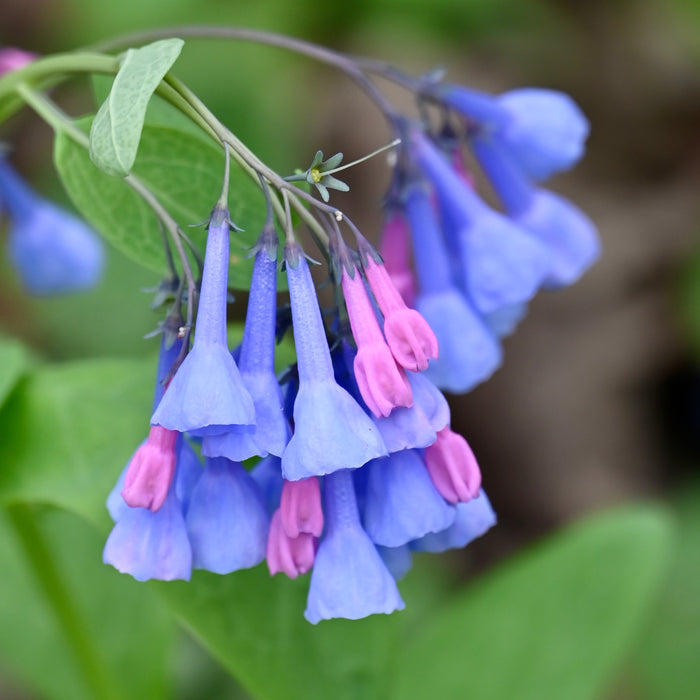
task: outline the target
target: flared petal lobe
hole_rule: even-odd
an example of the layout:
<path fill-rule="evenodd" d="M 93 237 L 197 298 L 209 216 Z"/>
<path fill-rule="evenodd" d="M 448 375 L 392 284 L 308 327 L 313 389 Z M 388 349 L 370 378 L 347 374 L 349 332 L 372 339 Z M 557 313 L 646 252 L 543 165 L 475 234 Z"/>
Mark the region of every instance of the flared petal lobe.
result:
<path fill-rule="evenodd" d="M 107 541 L 103 555 L 103 562 L 115 567 L 118 571 L 129 574 L 139 581 L 154 579 L 163 580 L 190 579 L 192 564 L 192 553 L 180 504 L 172 489 L 161 508 L 155 513 L 145 508 L 124 508 Z"/>
<path fill-rule="evenodd" d="M 456 519 L 450 527 L 439 533 L 431 533 L 411 543 L 411 550 L 437 553 L 453 549 L 463 548 L 475 539 L 483 535 L 496 524 L 496 516 L 484 491 L 481 489 L 478 496 L 465 503 L 459 503 L 456 507 Z"/>
<path fill-rule="evenodd" d="M 439 532 L 449 527 L 455 519 L 456 512 L 454 507 L 449 505 L 436 489 L 418 452 L 413 449 L 394 453 L 386 458 L 375 460 L 365 467 L 368 471 L 368 475 L 362 520 L 366 531 L 374 543 L 388 547 L 401 546 L 430 532 Z"/>
<path fill-rule="evenodd" d="M 394 580 L 371 541 L 360 525 L 351 474 L 345 470 L 324 477 L 324 508 L 326 515 L 327 529 L 318 549 L 312 573 L 305 616 L 308 621 L 315 624 L 322 620 L 334 618 L 359 619 L 373 614 L 382 613 L 388 614 L 405 607 Z"/>
<path fill-rule="evenodd" d="M 186 519 L 187 529 L 192 546 L 194 567 L 222 574 L 255 566 L 264 559 L 269 525 L 269 518 L 262 496 L 256 483 L 240 464 L 221 458 L 207 459 L 205 469 L 193 491 Z"/>

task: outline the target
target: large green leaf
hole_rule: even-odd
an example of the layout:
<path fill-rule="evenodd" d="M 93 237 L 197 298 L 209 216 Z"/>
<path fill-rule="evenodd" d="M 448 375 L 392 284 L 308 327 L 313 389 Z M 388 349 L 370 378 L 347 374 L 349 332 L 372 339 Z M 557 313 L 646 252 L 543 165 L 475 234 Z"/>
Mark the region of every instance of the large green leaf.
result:
<path fill-rule="evenodd" d="M 644 613 L 653 601 L 668 558 L 670 531 L 666 513 L 652 507 L 632 506 L 588 519 L 506 564 L 480 580 L 473 588 L 466 590 L 423 627 L 421 633 L 406 640 L 396 670 L 398 685 L 394 697 L 406 700 L 434 698 L 474 697 L 480 700 L 540 700 L 547 697 L 586 700 L 598 698 L 631 645 Z"/>
<path fill-rule="evenodd" d="M 9 397 L 0 415 L 3 438 L 0 442 L 0 504 L 19 502 L 52 504 L 82 515 L 104 528 L 109 520 L 104 505 L 105 499 L 130 455 L 149 431 L 150 404 L 155 378 L 155 359 L 135 361 L 98 360 L 38 368 Z"/>
<path fill-rule="evenodd" d="M 138 49 L 129 49 L 123 58 L 108 97 L 97 112 L 90 131 L 90 157 L 97 167 L 108 174 L 123 177 L 130 173 L 135 161 L 148 104 L 154 92 L 179 55 L 184 43 L 181 39 L 173 38 L 154 42 Z"/>
<path fill-rule="evenodd" d="M 24 514 L 36 519 L 37 530 L 46 545 L 75 613 L 75 624 L 80 624 L 91 651 L 99 677 L 114 698 L 147 698 L 155 700 L 169 696 L 168 672 L 174 628 L 173 618 L 146 587 L 102 564 L 101 553 L 104 541 L 88 524 L 75 516 L 57 510 L 32 508 Z M 0 588 L 0 664 L 5 671 L 41 696 L 59 700 L 95 700 L 94 691 L 87 686 L 80 666 L 48 601 L 49 597 L 32 569 L 8 516 L 0 508 L 0 566 L 3 572 Z"/>
<path fill-rule="evenodd" d="M 332 620 L 313 626 L 303 618 L 309 576 L 292 582 L 279 576 L 271 578 L 265 566 L 220 577 L 206 572 L 195 572 L 191 582 L 152 583 L 187 627 L 219 661 L 259 700 L 330 698 L 337 700 L 387 698 L 392 677 L 391 670 L 401 623 L 401 615 L 378 615 L 358 621 Z"/>
<path fill-rule="evenodd" d="M 206 235 L 205 228 L 187 228 L 207 220 L 221 190 L 224 165 L 223 151 L 210 142 L 195 135 L 169 126 L 147 124 L 144 128 L 133 172 L 142 181 L 193 240 L 196 246 L 203 252 Z M 64 135 L 58 133 L 55 143 L 54 157 L 59 174 L 71 198 L 79 210 L 112 244 L 137 262 L 161 274 L 165 273 L 166 265 L 161 232 L 156 217 L 150 208 L 124 180 L 111 177 L 102 172 L 92 163 L 86 150 Z M 253 262 L 247 257 L 247 248 L 253 245 L 263 225 L 266 211 L 264 201 L 259 189 L 244 172 L 234 165 L 231 172 L 229 207 L 232 220 L 245 231 L 231 235 L 231 264 L 229 286 L 245 290 L 249 285 Z M 90 118 L 78 122 L 83 127 L 88 127 Z"/>
<path fill-rule="evenodd" d="M 633 664 L 641 697 L 653 700 L 695 700 L 700 690 L 700 569 L 700 482 L 696 481 L 684 485 L 671 503 L 678 521 L 679 541 L 669 578 L 665 585 L 658 605 L 646 628 L 638 650 L 633 659 Z"/>

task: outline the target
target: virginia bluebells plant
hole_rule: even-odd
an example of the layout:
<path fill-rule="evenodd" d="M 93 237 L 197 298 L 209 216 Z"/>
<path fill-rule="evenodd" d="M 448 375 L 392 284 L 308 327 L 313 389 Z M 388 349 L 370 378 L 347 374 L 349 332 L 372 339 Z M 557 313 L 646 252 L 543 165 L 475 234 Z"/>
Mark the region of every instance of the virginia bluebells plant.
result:
<path fill-rule="evenodd" d="M 415 80 L 393 69 L 258 31 L 259 39 L 327 61 L 357 80 L 385 115 L 393 135 L 390 185 L 384 197 L 384 224 L 375 249 L 343 211 L 330 204 L 331 190 L 346 192 L 348 185 L 333 176 L 344 169 L 340 152 L 325 161 L 319 150 L 308 169 L 283 177 L 258 159 L 178 81 L 165 81 L 166 91 L 193 121 L 222 144 L 226 156 L 223 188 L 208 220 L 204 261 L 177 221 L 137 175 L 126 173 L 125 181 L 154 212 L 164 232 L 169 275 L 158 289 L 157 305 L 167 302 L 150 424 L 144 413 L 145 440 L 136 447 L 106 502 L 114 525 L 104 548 L 104 561 L 137 579 L 189 579 L 196 568 L 223 575 L 265 562 L 271 575 L 310 576 L 305 617 L 313 624 L 332 618 L 356 619 L 405 607 L 396 582 L 410 570 L 414 554 L 463 547 L 495 525 L 496 517 L 482 486 L 481 470 L 467 440 L 453 429 L 449 405 L 442 391 L 467 392 L 489 378 L 503 362 L 501 339 L 516 329 L 537 292 L 576 283 L 601 252 L 594 225 L 575 205 L 540 185 L 543 180 L 574 165 L 582 156 L 589 123 L 571 97 L 552 90 L 525 88 L 494 96 L 427 77 Z M 102 245 L 84 224 L 33 193 L 0 155 L 0 209 L 8 219 L 9 256 L 29 291 L 45 295 L 94 285 L 102 269 Z M 234 160 L 262 188 L 268 216 L 252 252 L 252 275 L 242 342 L 232 353 L 228 340 L 229 267 L 242 253 L 229 212 L 230 167 Z M 21 83 L 16 91 L 57 130 L 97 153 L 100 141 L 81 132 L 48 96 Z M 18 50 L 0 49 L 0 93 L 19 75 L 57 78 L 39 58 Z M 376 73 L 412 91 L 418 102 L 417 119 L 395 112 L 372 81 Z M 467 152 L 489 181 L 500 206 L 488 205 L 466 165 Z M 292 335 L 297 359 L 288 367 L 276 366 L 276 340 Z M 315 279 L 300 235 L 309 234 L 325 263 Z M 278 299 L 279 276 L 288 285 L 288 298 Z M 127 82 L 128 67 L 113 64 Z"/>

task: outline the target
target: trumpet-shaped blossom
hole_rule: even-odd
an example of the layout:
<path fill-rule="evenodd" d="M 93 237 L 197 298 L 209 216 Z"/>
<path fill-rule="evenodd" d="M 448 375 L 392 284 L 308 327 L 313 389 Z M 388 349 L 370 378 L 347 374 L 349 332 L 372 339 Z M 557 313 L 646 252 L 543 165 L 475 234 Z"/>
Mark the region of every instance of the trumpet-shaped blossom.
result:
<path fill-rule="evenodd" d="M 261 492 L 249 473 L 238 463 L 222 458 L 208 458 L 205 462 L 205 468 L 192 493 L 186 519 L 187 530 L 192 547 L 194 568 L 204 569 L 221 574 L 252 567 L 261 562 L 265 556 L 269 523 L 269 518 Z"/>
<path fill-rule="evenodd" d="M 483 138 L 473 138 L 473 149 L 508 212 L 515 222 L 548 248 L 551 261 L 544 287 L 555 288 L 572 284 L 590 267 L 600 254 L 600 244 L 595 226 L 586 215 L 566 199 L 546 190 L 535 188 L 529 183 L 516 163 L 511 159 L 506 151 L 496 143 Z"/>
<path fill-rule="evenodd" d="M 234 425 L 255 423 L 254 404 L 242 381 L 239 371 L 227 347 L 226 340 L 226 310 L 229 255 L 229 230 L 228 211 L 217 204 L 210 221 L 193 347 L 173 377 L 168 389 L 152 416 L 151 423 L 173 430 L 200 435 L 221 434 Z"/>
<path fill-rule="evenodd" d="M 342 277 L 342 286 L 354 339 L 357 345 L 358 350 L 354 360 L 354 372 L 360 393 L 365 403 L 376 416 L 388 416 L 394 408 L 401 406 L 410 407 L 413 403 L 410 385 L 405 373 L 398 365 L 380 330 L 376 315 L 367 294 L 360 272 L 356 268 L 352 277 L 343 268 Z"/>
<path fill-rule="evenodd" d="M 361 407 L 346 390 L 342 389 L 335 381 L 332 362 L 313 282 L 306 262 L 298 247 L 287 247 L 287 266 L 299 379 L 299 388 L 294 404 L 294 432 L 282 457 L 282 473 L 287 480 L 294 480 L 331 473 L 337 470 L 360 467 L 371 459 L 387 454 L 379 432 Z"/>
<path fill-rule="evenodd" d="M 324 510 L 326 522 L 326 530 L 318 548 L 312 573 L 305 616 L 308 621 L 315 624 L 321 620 L 335 618 L 359 619 L 372 614 L 383 613 L 387 614 L 405 607 L 394 580 L 360 523 L 351 472 L 341 469 L 324 477 Z"/>
<path fill-rule="evenodd" d="M 442 215 L 445 234 L 459 257 L 459 264 L 455 267 L 460 288 L 466 293 L 478 311 L 483 314 L 491 313 L 503 307 L 529 301 L 541 286 L 550 268 L 550 256 L 547 249 L 504 216 L 489 208 L 455 170 L 449 162 L 425 136 L 415 133 L 412 139 L 416 159 L 434 186 Z"/>
<path fill-rule="evenodd" d="M 501 365 L 501 348 L 467 300 L 451 282 L 449 261 L 427 193 L 422 188 L 412 187 L 407 194 L 406 209 L 410 224 L 414 242 L 415 255 L 421 291 L 416 301 L 417 309 L 429 324 L 437 337 L 440 350 L 440 359 L 430 362 L 426 375 L 437 385 L 450 391 L 461 392 L 467 391 L 486 379 Z"/>
<path fill-rule="evenodd" d="M 439 351 L 437 338 L 427 322 L 415 309 L 409 309 L 394 285 L 385 267 L 368 258 L 365 271 L 372 292 L 384 317 L 384 333 L 389 347 L 397 362 L 404 368 L 415 372 L 425 370 L 428 366 L 429 360 L 438 359 Z"/>
<path fill-rule="evenodd" d="M 315 537 L 311 534 L 302 532 L 295 537 L 290 537 L 283 525 L 281 513 L 279 509 L 274 512 L 271 520 L 266 553 L 267 564 L 271 575 L 281 572 L 293 579 L 299 575 L 307 573 L 313 567 L 315 556 Z"/>
<path fill-rule="evenodd" d="M 463 548 L 475 539 L 483 535 L 496 524 L 496 516 L 484 491 L 480 490 L 478 496 L 465 503 L 458 503 L 456 507 L 456 516 L 452 525 L 442 532 L 428 534 L 410 544 L 411 550 L 437 553 L 458 548 Z"/>
<path fill-rule="evenodd" d="M 437 489 L 444 499 L 453 504 L 469 501 L 477 495 L 481 486 L 481 473 L 477 462 L 470 447 L 464 437 L 446 427 L 438 433 L 437 440 L 425 449 L 425 463 L 431 478 Z"/>
<path fill-rule="evenodd" d="M 495 97 L 461 86 L 446 86 L 440 92 L 440 97 L 469 120 L 476 123 L 482 132 L 501 141 L 528 176 L 536 180 L 543 180 L 557 172 L 571 168 L 582 157 L 590 126 L 582 112 L 570 96 L 555 90 L 531 88 L 516 89 Z"/>
<path fill-rule="evenodd" d="M 248 307 L 238 363 L 241 378 L 254 403 L 256 422 L 251 425 L 234 425 L 226 432 L 219 435 L 205 437 L 202 450 L 205 456 L 224 456 L 235 461 L 242 461 L 256 455 L 264 456 L 270 453 L 281 457 L 289 438 L 290 432 L 288 422 L 284 415 L 282 394 L 274 370 L 276 290 L 276 234 L 266 229 L 261 236 L 253 270 Z"/>
<path fill-rule="evenodd" d="M 190 580 L 192 565 L 192 552 L 180 503 L 172 485 L 161 508 L 156 512 L 140 507 L 123 509 L 108 538 L 103 553 L 103 562 L 115 567 L 118 571 L 129 574 L 139 581 L 151 579 L 168 580 L 180 579 Z"/>
<path fill-rule="evenodd" d="M 179 435 L 177 431 L 168 430 L 159 426 L 152 426 L 147 439 L 137 450 L 129 465 L 125 476 L 124 487 L 121 494 L 127 504 L 131 507 L 138 507 L 147 508 L 155 512 L 163 505 L 175 471 L 176 461 L 175 445 Z"/>
<path fill-rule="evenodd" d="M 435 487 L 418 452 L 414 450 L 404 450 L 371 462 L 365 468 L 368 472 L 362 517 L 364 528 L 374 543 L 387 547 L 397 547 L 419 538 L 430 532 L 439 532 L 449 527 L 455 519 L 455 508 L 447 503 Z"/>
<path fill-rule="evenodd" d="M 410 232 L 406 221 L 399 211 L 389 213 L 384 223 L 379 242 L 379 252 L 384 260 L 384 266 L 389 277 L 395 288 L 407 305 L 412 305 L 416 294 L 416 280 L 410 265 Z"/>
<path fill-rule="evenodd" d="M 0 200 L 10 219 L 8 238 L 9 257 L 28 292 L 37 295 L 48 295 L 78 292 L 94 286 L 101 279 L 104 263 L 104 248 L 96 233 L 81 220 L 35 194 L 14 171 L 4 158 L 0 155 Z"/>
<path fill-rule="evenodd" d="M 280 507 L 281 521 L 285 531 L 290 538 L 296 538 L 301 534 L 305 533 L 320 537 L 323 530 L 323 514 L 321 502 L 320 480 L 316 477 L 309 478 L 297 481 L 284 481 L 281 494 Z"/>

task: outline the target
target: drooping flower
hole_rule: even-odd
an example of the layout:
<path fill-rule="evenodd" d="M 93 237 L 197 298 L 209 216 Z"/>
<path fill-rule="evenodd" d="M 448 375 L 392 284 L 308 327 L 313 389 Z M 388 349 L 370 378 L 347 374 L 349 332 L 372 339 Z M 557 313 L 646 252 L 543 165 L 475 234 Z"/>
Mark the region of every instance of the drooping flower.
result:
<path fill-rule="evenodd" d="M 437 553 L 453 549 L 463 548 L 475 539 L 483 535 L 496 524 L 496 516 L 484 491 L 480 490 L 478 496 L 464 503 L 458 503 L 456 507 L 456 517 L 451 526 L 442 532 L 428 534 L 410 544 L 411 550 Z"/>
<path fill-rule="evenodd" d="M 255 422 L 254 404 L 242 381 L 239 371 L 227 347 L 226 332 L 226 310 L 229 255 L 229 222 L 228 211 L 224 205 L 218 204 L 211 216 L 193 347 L 175 374 L 166 393 L 151 418 L 151 424 L 197 435 L 212 435 L 225 432 L 232 425 L 248 425 Z"/>
<path fill-rule="evenodd" d="M 482 132 L 501 141 L 528 176 L 537 180 L 543 180 L 557 172 L 571 168 L 582 157 L 589 130 L 588 121 L 571 97 L 559 91 L 534 88 L 516 89 L 495 97 L 461 86 L 443 86 L 439 91 L 439 97 L 473 123 Z"/>
<path fill-rule="evenodd" d="M 448 504 L 433 483 L 424 463 L 417 450 L 404 450 L 371 462 L 364 469 L 368 471 L 362 516 L 362 522 L 367 533 L 375 544 L 387 547 L 398 547 L 432 532 L 439 532 L 448 528 L 455 519 L 456 512 L 454 507 Z"/>
<path fill-rule="evenodd" d="M 82 291 L 95 285 L 101 277 L 104 264 L 104 248 L 98 236 L 82 221 L 34 193 L 0 154 L 0 200 L 9 217 L 8 244 L 10 259 L 28 292 L 37 295 L 51 295 Z"/>
<path fill-rule="evenodd" d="M 270 454 L 282 456 L 289 438 L 290 432 L 288 422 L 284 414 L 282 394 L 274 369 L 276 290 L 276 250 L 277 240 L 274 229 L 266 227 L 259 239 L 252 277 L 248 307 L 238 363 L 241 378 L 254 403 L 256 422 L 250 425 L 234 425 L 224 433 L 204 438 L 202 451 L 205 456 L 224 456 L 235 461 L 242 461 L 256 455 L 263 456 Z"/>
<path fill-rule="evenodd" d="M 206 458 L 204 470 L 191 495 L 189 509 L 186 516 L 186 524 L 193 555 L 193 568 L 203 569 L 222 574 L 254 566 L 262 561 L 265 556 L 269 523 L 269 518 L 261 492 L 249 473 L 238 463 L 222 458 Z"/>
<path fill-rule="evenodd" d="M 118 571 L 132 575 L 137 580 L 142 581 L 150 579 L 169 580 L 179 579 L 190 580 L 192 561 L 192 553 L 184 521 L 181 505 L 173 487 L 171 487 L 160 509 L 156 513 L 146 508 L 125 508 L 121 511 L 104 548 L 103 561 L 115 567 Z"/>
<path fill-rule="evenodd" d="M 424 135 L 415 132 L 412 136 L 413 154 L 434 187 L 443 220 L 443 229 L 459 258 L 457 282 L 481 314 L 491 314 L 503 308 L 529 301 L 541 286 L 550 268 L 551 258 L 547 249 L 504 216 L 488 207 L 453 168 L 451 164 Z"/>
<path fill-rule="evenodd" d="M 517 164 L 497 142 L 482 137 L 473 137 L 472 146 L 481 165 L 485 170 L 504 206 L 514 221 L 548 248 L 551 260 L 544 287 L 555 288 L 572 284 L 590 267 L 600 254 L 600 244 L 595 226 L 583 212 L 562 197 L 546 190 L 532 187 Z"/>
<path fill-rule="evenodd" d="M 324 510 L 326 522 L 326 529 L 317 552 L 312 572 L 305 616 L 308 621 L 315 624 L 322 620 L 340 617 L 350 619 L 359 619 L 372 614 L 383 613 L 387 614 L 405 607 L 394 580 L 373 544 L 361 526 L 355 496 L 351 471 L 340 470 L 324 477 Z"/>
<path fill-rule="evenodd" d="M 414 186 L 406 194 L 406 211 L 412 231 L 416 263 L 420 285 L 420 293 L 416 300 L 416 308 L 429 324 L 437 339 L 441 357 L 430 362 L 426 375 L 438 386 L 454 392 L 467 391 L 486 379 L 501 365 L 501 347 L 483 323 L 467 299 L 451 282 L 450 267 L 438 225 L 426 191 L 422 187 Z"/>
<path fill-rule="evenodd" d="M 395 407 L 411 407 L 413 400 L 410 385 L 404 371 L 398 364 L 380 329 L 375 312 L 368 297 L 360 272 L 355 268 L 353 277 L 343 268 L 342 277 L 342 286 L 354 339 L 358 348 L 354 360 L 354 372 L 358 387 L 365 403 L 376 416 L 388 416 Z"/>
<path fill-rule="evenodd" d="M 297 245 L 288 245 L 286 250 L 287 272 L 291 302 L 299 381 L 299 388 L 294 404 L 294 432 L 282 457 L 282 471 L 285 479 L 292 480 L 332 473 L 339 469 L 357 468 L 372 459 L 387 453 L 378 431 L 370 419 L 349 393 L 338 385 L 334 378 L 332 362 L 313 282 L 305 259 Z"/>

